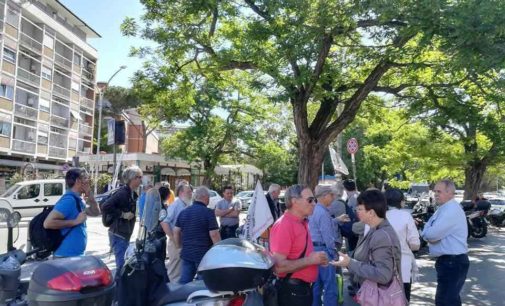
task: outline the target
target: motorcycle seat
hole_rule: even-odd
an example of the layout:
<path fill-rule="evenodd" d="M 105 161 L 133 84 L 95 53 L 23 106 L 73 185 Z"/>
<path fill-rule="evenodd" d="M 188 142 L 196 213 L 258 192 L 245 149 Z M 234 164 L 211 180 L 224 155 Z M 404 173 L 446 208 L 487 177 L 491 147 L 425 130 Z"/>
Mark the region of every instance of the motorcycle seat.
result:
<path fill-rule="evenodd" d="M 164 294 L 161 298 L 158 303 L 159 306 L 177 302 L 182 302 L 186 301 L 189 295 L 194 292 L 200 290 L 206 290 L 207 288 L 202 280 L 197 280 L 199 281 L 194 281 L 183 285 L 177 284 L 173 284 L 169 283 L 167 284 L 168 294 Z"/>

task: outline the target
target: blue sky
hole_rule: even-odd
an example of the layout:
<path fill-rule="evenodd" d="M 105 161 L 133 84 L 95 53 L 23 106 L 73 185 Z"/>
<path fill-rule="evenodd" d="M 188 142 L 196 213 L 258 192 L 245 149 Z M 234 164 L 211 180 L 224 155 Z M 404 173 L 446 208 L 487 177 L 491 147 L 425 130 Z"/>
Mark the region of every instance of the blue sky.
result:
<path fill-rule="evenodd" d="M 136 19 L 143 14 L 143 7 L 138 0 L 60 0 L 60 1 L 103 37 L 101 38 L 89 39 L 88 43 L 98 50 L 99 56 L 97 74 L 97 81 L 107 81 L 118 68 L 122 65 L 127 65 L 126 69 L 122 71 L 111 80 L 111 85 L 129 87 L 131 84 L 130 79 L 136 70 L 140 69 L 142 61 L 137 58 L 132 58 L 127 55 L 131 46 L 136 46 L 149 44 L 150 43 L 136 38 L 127 38 L 122 36 L 119 29 L 120 25 L 125 17 L 135 17 Z"/>

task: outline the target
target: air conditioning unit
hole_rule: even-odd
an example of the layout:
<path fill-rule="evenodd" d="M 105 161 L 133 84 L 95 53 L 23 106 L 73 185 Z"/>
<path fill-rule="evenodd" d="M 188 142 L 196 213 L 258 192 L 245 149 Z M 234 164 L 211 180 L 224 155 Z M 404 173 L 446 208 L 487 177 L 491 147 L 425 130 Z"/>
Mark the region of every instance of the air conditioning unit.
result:
<path fill-rule="evenodd" d="M 33 107 L 34 105 L 34 99 L 30 97 L 31 98 L 28 98 L 27 102 L 27 106 Z"/>

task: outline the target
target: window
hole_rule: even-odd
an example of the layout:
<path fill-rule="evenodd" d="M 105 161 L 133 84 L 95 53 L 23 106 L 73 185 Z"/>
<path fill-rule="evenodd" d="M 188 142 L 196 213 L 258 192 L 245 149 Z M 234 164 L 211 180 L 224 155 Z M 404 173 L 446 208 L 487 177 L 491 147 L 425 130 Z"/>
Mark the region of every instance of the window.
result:
<path fill-rule="evenodd" d="M 20 15 L 19 17 L 19 12 L 15 10 L 10 7 L 8 7 L 7 10 L 6 18 L 6 22 L 15 27 L 18 28 Z"/>
<path fill-rule="evenodd" d="M 40 192 L 40 186 L 39 184 L 35 184 L 33 185 L 29 185 L 25 186 L 19 190 L 17 199 L 30 199 L 38 197 Z"/>
<path fill-rule="evenodd" d="M 74 54 L 74 56 L 73 60 L 74 64 L 80 66 L 81 64 L 81 56 L 77 54 Z"/>
<path fill-rule="evenodd" d="M 42 66 L 41 74 L 43 78 L 51 81 L 52 79 L 52 71 L 51 69 L 44 66 Z"/>
<path fill-rule="evenodd" d="M 14 64 L 16 63 L 16 52 L 8 48 L 5 48 L 4 46 L 3 53 L 3 59 Z"/>
<path fill-rule="evenodd" d="M 39 130 L 38 135 L 38 143 L 40 144 L 47 145 L 48 143 L 48 133 Z"/>
<path fill-rule="evenodd" d="M 0 97 L 3 97 L 10 100 L 13 100 L 14 93 L 14 89 L 13 86 L 8 85 L 4 84 L 0 84 Z"/>
<path fill-rule="evenodd" d="M 11 116 L 3 114 L 0 114 L 0 135 L 10 137 L 11 131 Z"/>
<path fill-rule="evenodd" d="M 53 38 L 46 34 L 44 34 L 43 43 L 44 46 L 50 49 L 53 49 L 54 47 L 54 38 Z"/>
<path fill-rule="evenodd" d="M 80 84 L 74 81 L 72 81 L 72 85 L 71 86 L 74 91 L 79 92 L 80 86 L 78 85 Z"/>
<path fill-rule="evenodd" d="M 61 183 L 47 183 L 45 184 L 44 185 L 44 196 L 61 196 L 63 193 L 63 184 Z"/>
<path fill-rule="evenodd" d="M 39 107 L 40 111 L 49 112 L 50 112 L 50 102 L 46 100 L 41 98 L 39 101 Z"/>

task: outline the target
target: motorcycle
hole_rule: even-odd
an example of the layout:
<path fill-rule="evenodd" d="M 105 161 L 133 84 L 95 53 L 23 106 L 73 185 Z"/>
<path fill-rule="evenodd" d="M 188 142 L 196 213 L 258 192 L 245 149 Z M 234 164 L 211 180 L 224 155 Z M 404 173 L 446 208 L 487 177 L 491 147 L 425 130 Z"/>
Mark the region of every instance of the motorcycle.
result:
<path fill-rule="evenodd" d="M 490 224 L 496 227 L 505 227 L 505 210 L 500 209 L 496 208 L 492 208 L 494 209 L 491 209 L 487 216 L 487 220 L 488 220 Z"/>
<path fill-rule="evenodd" d="M 105 264 L 98 258 L 93 256 L 75 257 L 48 261 L 40 263 L 33 272 L 30 279 L 21 279 L 21 267 L 26 262 L 26 258 L 36 253 L 37 249 L 26 253 L 22 250 L 17 250 L 13 245 L 13 234 L 19 228 L 17 215 L 5 204 L 0 204 L 0 229 L 7 238 L 1 240 L 7 242 L 6 253 L 0 255 L 0 305 L 4 306 L 51 305 L 88 305 L 107 306 L 111 305 L 115 287 L 112 274 Z"/>
<path fill-rule="evenodd" d="M 118 305 L 131 306 L 135 305 L 198 306 L 209 306 L 213 305 L 226 306 L 252 306 L 263 305 L 262 297 L 257 288 L 263 286 L 272 274 L 273 262 L 261 246 L 235 238 L 227 239 L 215 245 L 206 253 L 199 266 L 198 271 L 203 279 L 194 281 L 183 285 L 166 282 L 167 271 L 164 262 L 159 258 L 161 240 L 166 238 L 157 238 L 156 229 L 160 220 L 164 218 L 160 213 L 161 201 L 157 190 L 151 189 L 146 196 L 146 201 L 137 239 L 135 243 L 128 248 L 125 258 L 125 264 L 119 274 L 118 279 Z"/>
<path fill-rule="evenodd" d="M 489 202 L 484 200 L 477 202 L 474 206 L 473 202 L 467 200 L 462 202 L 461 204 L 467 218 L 468 232 L 468 237 L 481 238 L 485 237 L 487 233 L 487 222 L 486 217 L 491 206 Z"/>

